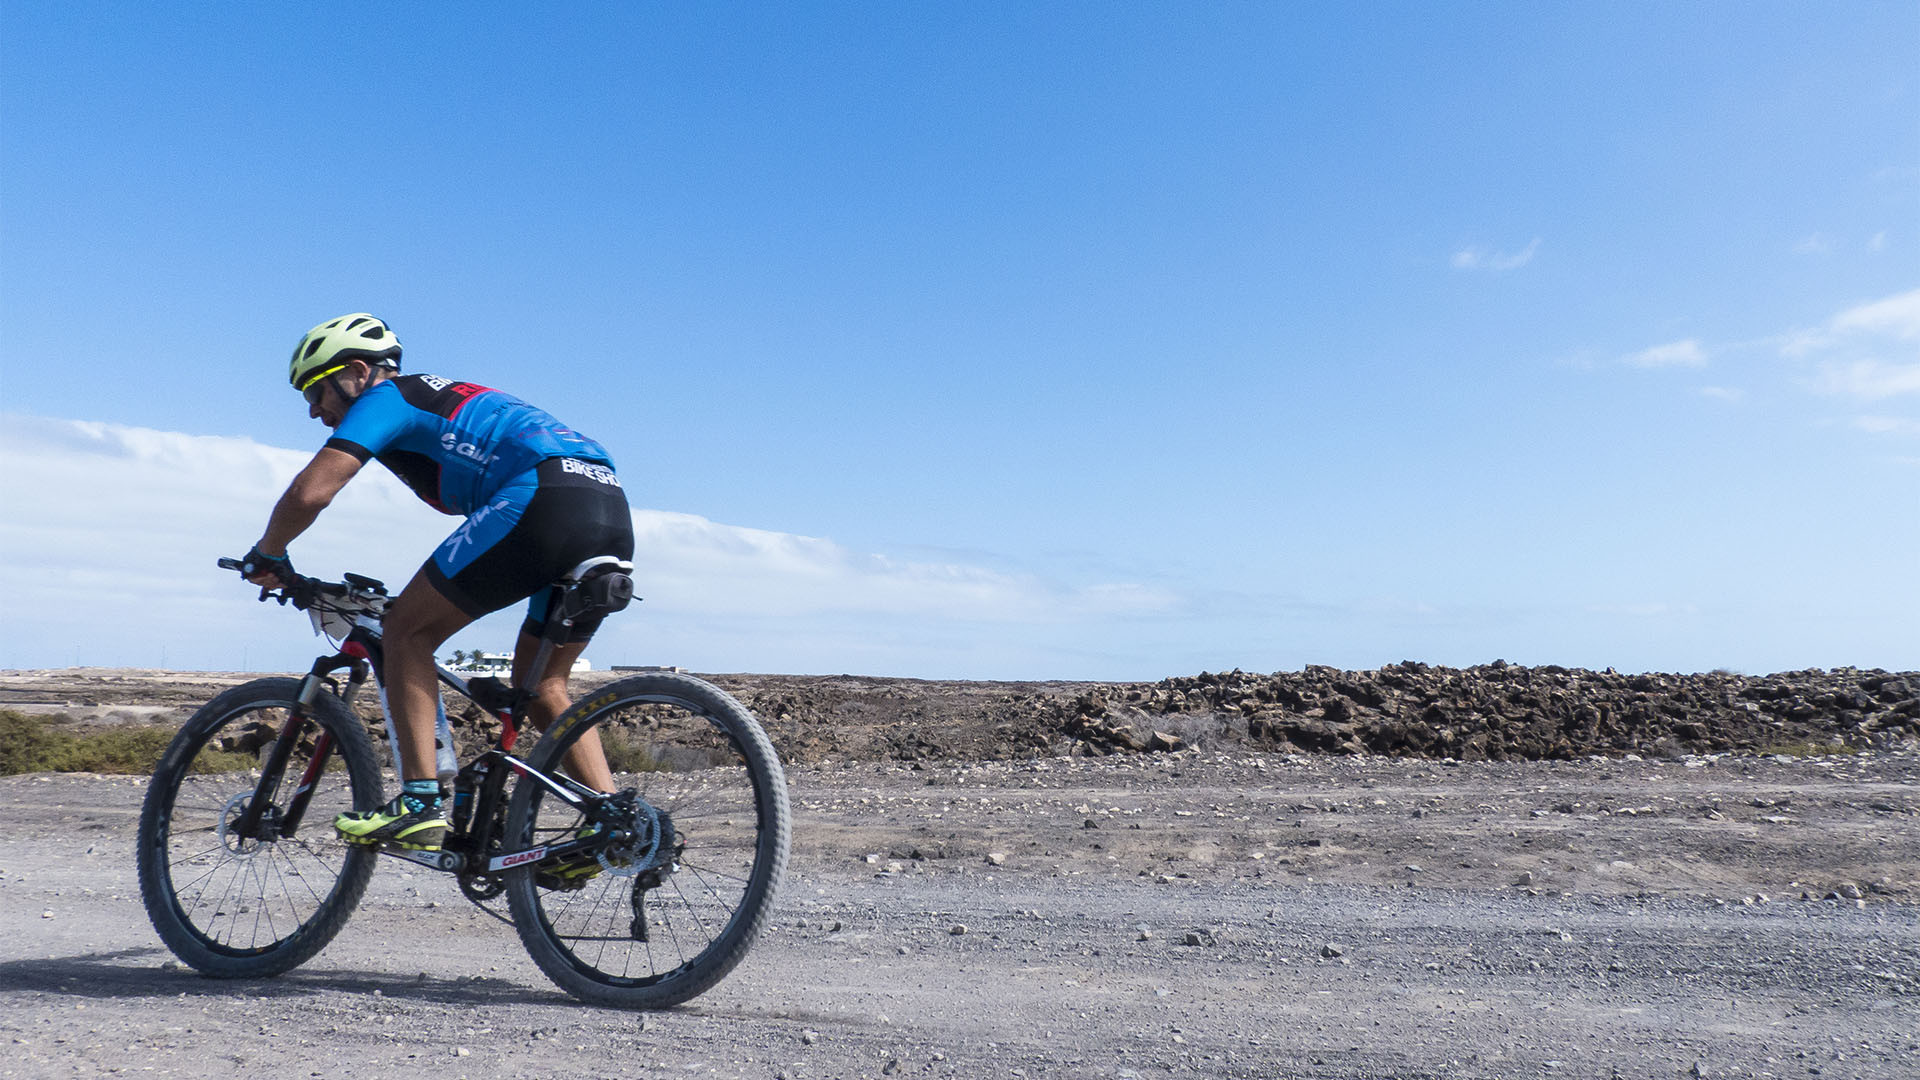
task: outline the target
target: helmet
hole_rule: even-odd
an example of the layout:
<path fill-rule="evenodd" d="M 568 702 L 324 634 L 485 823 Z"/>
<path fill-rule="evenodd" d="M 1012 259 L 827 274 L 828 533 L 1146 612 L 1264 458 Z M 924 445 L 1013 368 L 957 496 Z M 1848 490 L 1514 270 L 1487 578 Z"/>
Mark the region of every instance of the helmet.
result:
<path fill-rule="evenodd" d="M 293 388 L 304 392 L 309 386 L 344 367 L 350 360 L 361 359 L 374 366 L 398 370 L 402 350 L 397 338 L 383 321 L 367 313 L 352 313 L 325 322 L 313 328 L 301 340 L 292 354 L 289 376 Z"/>

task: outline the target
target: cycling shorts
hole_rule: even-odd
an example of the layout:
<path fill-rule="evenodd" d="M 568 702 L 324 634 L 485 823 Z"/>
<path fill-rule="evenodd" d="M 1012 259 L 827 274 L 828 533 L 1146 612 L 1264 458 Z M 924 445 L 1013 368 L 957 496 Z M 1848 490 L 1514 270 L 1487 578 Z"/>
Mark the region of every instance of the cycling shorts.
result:
<path fill-rule="evenodd" d="M 550 585 L 584 560 L 604 555 L 630 561 L 634 548 L 632 522 L 625 495 L 610 465 L 573 458 L 550 458 L 505 483 L 441 544 L 422 568 L 432 585 L 474 619 L 531 597 L 523 631 L 537 637 L 545 630 Z M 569 642 L 586 642 L 598 628 L 601 616 L 579 619 L 569 633 Z"/>

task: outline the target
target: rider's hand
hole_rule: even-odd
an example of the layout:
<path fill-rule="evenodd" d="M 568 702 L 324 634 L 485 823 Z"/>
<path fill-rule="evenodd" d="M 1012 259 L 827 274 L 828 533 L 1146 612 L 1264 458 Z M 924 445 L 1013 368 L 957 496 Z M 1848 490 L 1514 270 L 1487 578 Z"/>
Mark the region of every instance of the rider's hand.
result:
<path fill-rule="evenodd" d="M 264 554 L 256 544 L 242 559 L 241 573 L 248 582 L 268 588 L 284 588 L 293 584 L 296 576 L 289 557 L 284 554 L 277 556 Z"/>

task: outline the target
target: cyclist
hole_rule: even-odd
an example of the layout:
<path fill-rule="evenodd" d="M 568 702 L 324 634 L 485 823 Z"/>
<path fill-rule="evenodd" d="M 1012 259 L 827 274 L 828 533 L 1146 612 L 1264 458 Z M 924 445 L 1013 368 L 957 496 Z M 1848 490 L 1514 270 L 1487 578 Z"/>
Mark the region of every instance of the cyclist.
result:
<path fill-rule="evenodd" d="M 545 623 L 547 586 L 585 559 L 609 555 L 630 560 L 634 543 L 629 509 L 610 457 L 601 445 L 519 398 L 485 387 L 429 374 L 400 374 L 401 345 L 387 324 L 367 313 L 352 313 L 319 324 L 302 337 L 290 360 L 289 382 L 306 397 L 311 415 L 334 432 L 277 501 L 264 532 L 243 561 L 247 581 L 270 586 L 290 584 L 293 571 L 286 547 L 307 529 L 369 459 L 377 459 L 434 509 L 467 519 L 432 553 L 385 614 L 383 678 L 403 769 L 403 790 L 382 808 L 339 815 L 334 826 L 348 841 L 387 841 L 422 850 L 437 850 L 448 827 L 436 765 L 435 729 L 440 705 L 433 654 L 452 634 L 484 615 L 532 597 L 517 640 L 513 684 L 533 690 L 527 714 L 541 730 L 568 707 L 567 676 L 600 620 L 581 619 L 541 673 L 530 671 Z M 566 759 L 573 777 L 603 792 L 614 788 L 599 742 L 589 734 Z"/>

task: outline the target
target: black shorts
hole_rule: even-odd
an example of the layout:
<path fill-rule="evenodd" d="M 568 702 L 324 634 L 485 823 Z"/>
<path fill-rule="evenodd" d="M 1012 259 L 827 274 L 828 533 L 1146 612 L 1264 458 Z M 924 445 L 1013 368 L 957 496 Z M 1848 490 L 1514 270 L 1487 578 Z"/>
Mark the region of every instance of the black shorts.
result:
<path fill-rule="evenodd" d="M 531 597 L 523 631 L 539 637 L 545 627 L 549 586 L 582 561 L 603 555 L 630 561 L 634 548 L 632 521 L 624 492 L 610 466 L 568 458 L 550 458 L 503 487 L 444 542 L 422 568 L 431 583 L 461 610 L 475 619 Z M 600 617 L 578 619 L 567 638 L 571 642 L 587 642 L 598 628 Z"/>

